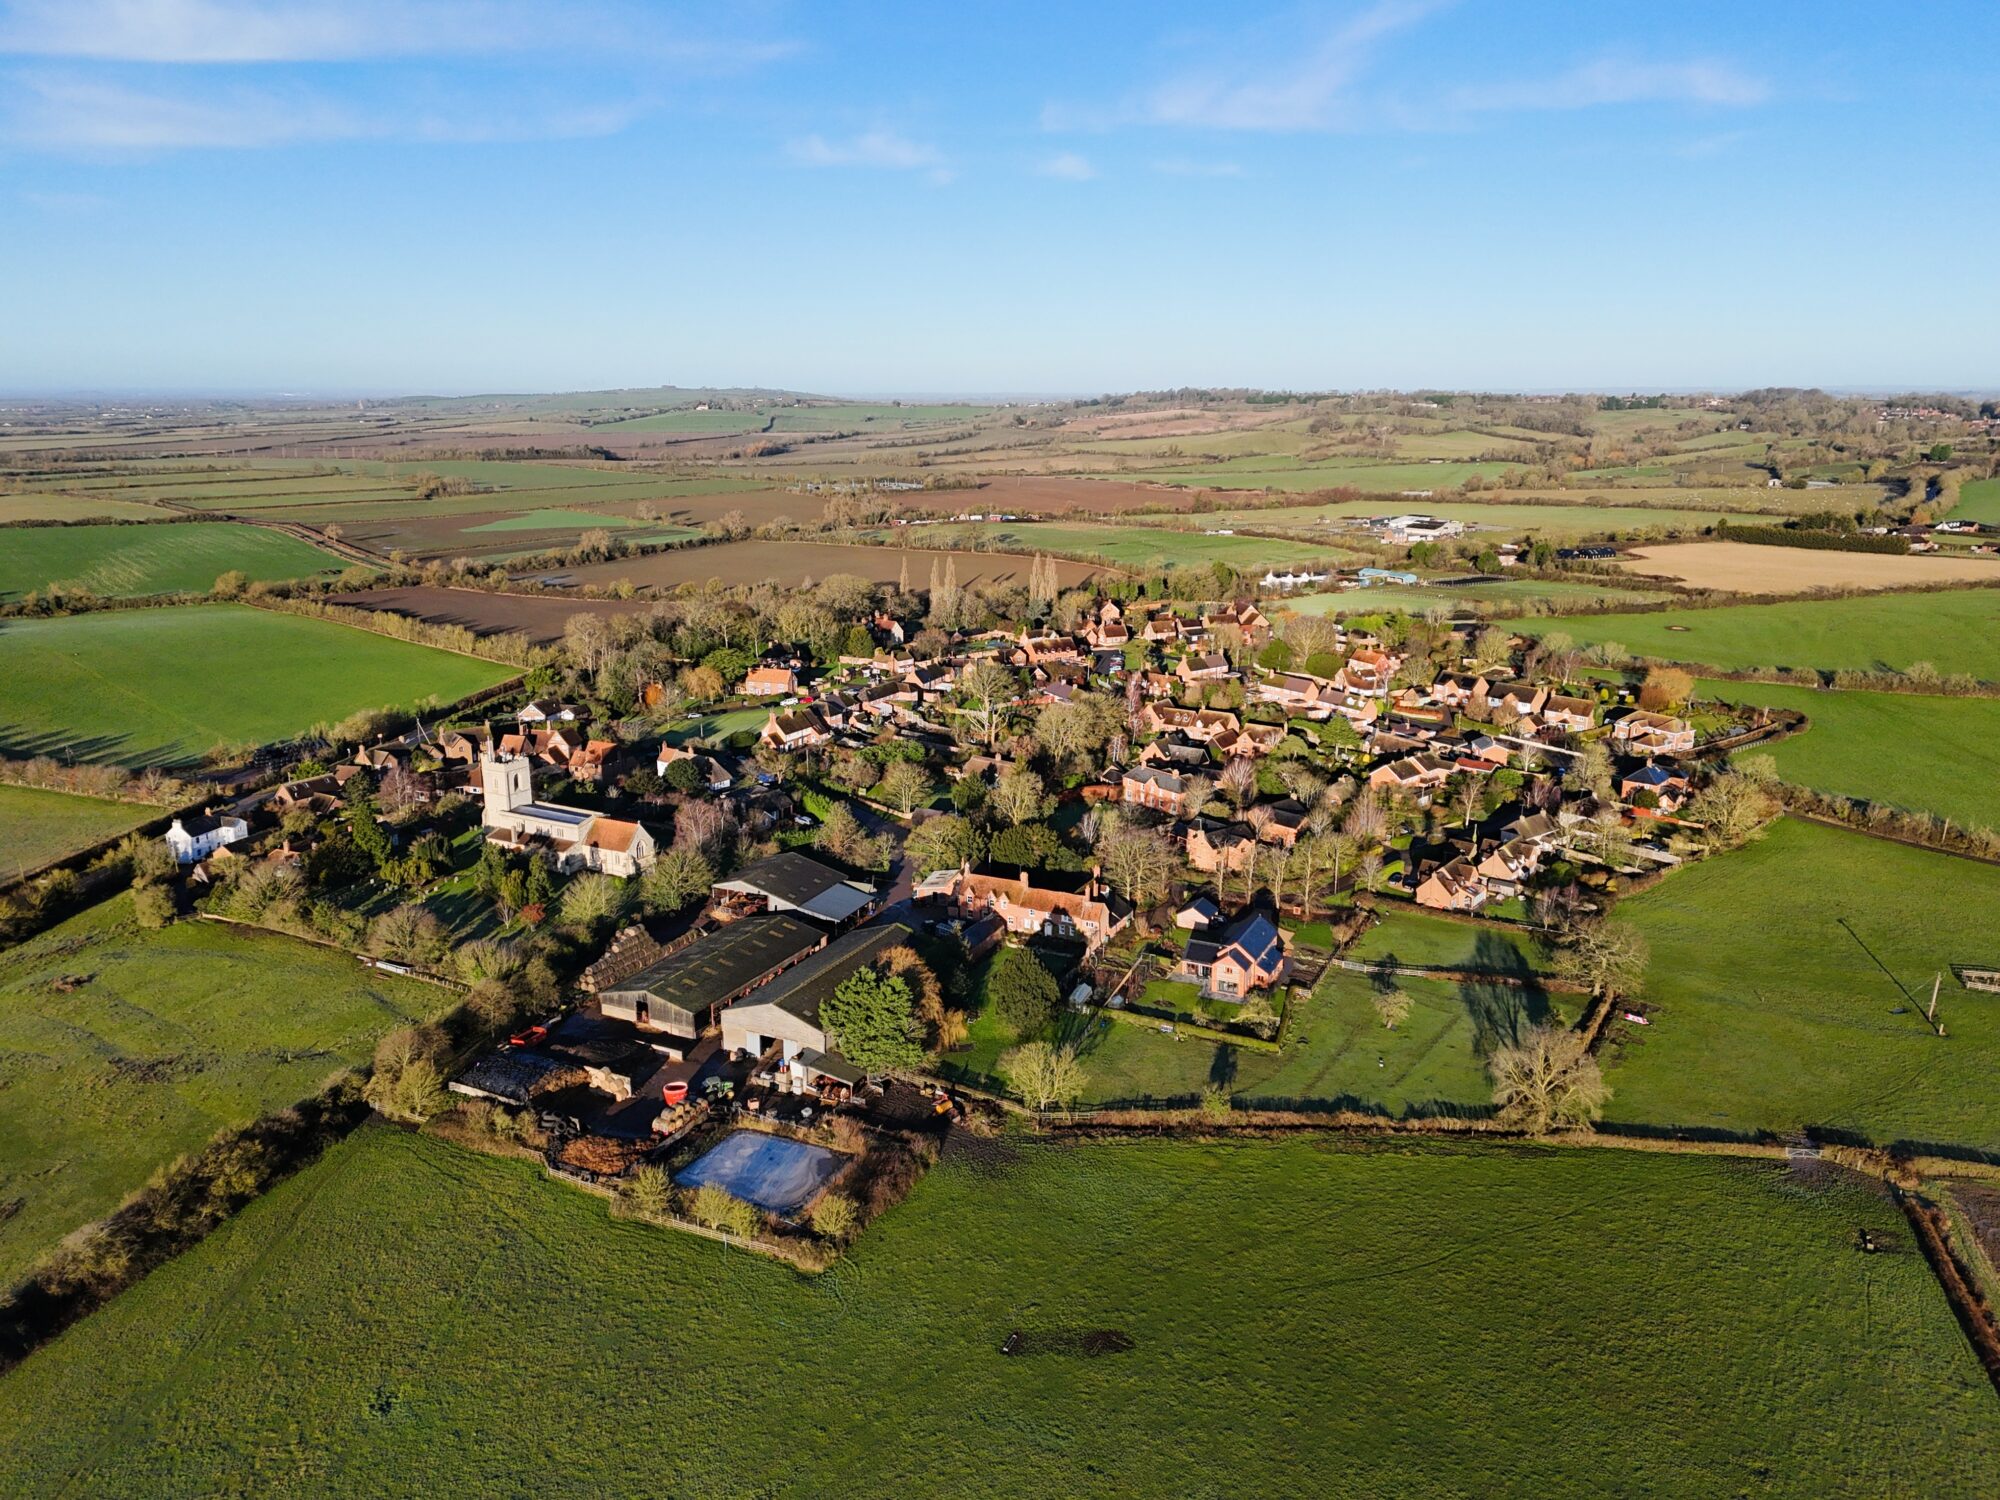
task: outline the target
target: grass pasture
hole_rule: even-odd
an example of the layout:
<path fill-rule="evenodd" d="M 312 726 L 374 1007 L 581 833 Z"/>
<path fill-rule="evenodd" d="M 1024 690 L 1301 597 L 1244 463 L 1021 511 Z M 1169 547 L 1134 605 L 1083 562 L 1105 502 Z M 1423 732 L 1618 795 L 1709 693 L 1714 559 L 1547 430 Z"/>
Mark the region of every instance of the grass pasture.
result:
<path fill-rule="evenodd" d="M 47 492 L 0 493 L 0 522 L 41 521 L 64 521 L 75 522 L 102 519 L 156 519 L 162 513 L 154 507 L 138 501 L 97 496 Z"/>
<path fill-rule="evenodd" d="M 128 831 L 161 815 L 164 809 L 56 791 L 0 784 L 0 882 L 10 881 L 24 873 Z"/>
<path fill-rule="evenodd" d="M 1459 584 L 1436 582 L 1415 586 L 1387 585 L 1300 596 L 1280 602 L 1279 607 L 1310 615 L 1333 613 L 1350 614 L 1394 610 L 1417 614 L 1440 607 L 1449 611 L 1478 610 L 1482 606 L 1544 605 L 1552 611 L 1609 604 L 1637 604 L 1661 596 L 1609 583 L 1603 586 L 1532 578 L 1506 578 L 1496 581 Z"/>
<path fill-rule="evenodd" d="M 59 584 L 67 591 L 84 590 L 103 597 L 138 597 L 155 594 L 209 591 L 224 572 L 241 571 L 248 581 L 278 582 L 338 571 L 346 565 L 341 559 L 294 537 L 267 528 L 232 522 L 198 522 L 181 524 L 78 526 L 15 528 L 0 534 L 0 601 Z"/>
<path fill-rule="evenodd" d="M 1954 519 L 1979 521 L 1989 525 L 2000 524 L 2000 477 L 1966 482 L 1961 488 L 1959 502 L 1949 515 Z"/>
<path fill-rule="evenodd" d="M 1620 910 L 1651 942 L 1646 1028 L 1615 1020 L 1607 1038 L 1608 1120 L 1751 1133 L 1825 1126 L 1880 1142 L 1941 1143 L 2000 1155 L 2000 1100 L 1991 1083 L 2000 1048 L 2000 1003 L 1957 987 L 1950 965 L 2000 962 L 2000 869 L 1787 818 L 1752 846 L 1693 865 L 1621 905 Z M 1949 1035 L 1935 1037 L 1920 1013 L 1938 971 L 1945 975 L 1940 1011 Z"/>
<path fill-rule="evenodd" d="M 18 1206 L 0 1219 L 0 1285 L 10 1284 L 64 1235 L 112 1210 L 157 1167 L 205 1142 L 219 1129 L 307 1097 L 335 1072 L 366 1059 L 381 1032 L 449 1007 L 444 989 L 366 971 L 348 955 L 276 935 L 194 921 L 148 933 L 133 921 L 130 896 L 119 896 L 11 950 L 0 988 L 6 1040 L 0 1044 L 0 1202 Z M 84 980 L 66 991 L 55 987 L 64 978 Z"/>
<path fill-rule="evenodd" d="M 1020 1148 L 995 1170 L 942 1164 L 831 1273 L 815 1279 L 705 1241 L 608 1219 L 601 1201 L 546 1179 L 534 1164 L 475 1156 L 423 1137 L 369 1126 L 0 1382 L 0 1480 L 12 1494 L 724 1493 L 918 1495 L 977 1489 L 994 1495 L 1461 1494 L 1506 1487 L 1549 1497 L 1600 1495 L 1608 1473 L 1629 1493 L 1799 1496 L 1975 1493 L 2000 1462 L 2000 1412 L 1920 1255 L 1855 1255 L 1857 1224 L 1902 1244 L 1908 1233 L 1894 1207 L 1851 1178 L 1803 1182 L 1779 1166 L 1601 1152 L 1418 1150 L 1301 1141 Z M 1075 1336 L 1099 1328 L 1127 1335 L 1127 1353 L 1079 1359 Z M 1038 1352 L 1009 1360 L 997 1348 L 1014 1329 Z M 1579 1284 L 1578 1266 L 1619 1267 Z"/>
<path fill-rule="evenodd" d="M 218 744 L 257 744 L 290 738 L 317 723 L 337 721 L 363 708 L 406 707 L 433 696 L 448 702 L 509 678 L 512 668 L 372 634 L 339 624 L 230 604 L 125 611 L 0 623 L 0 653 L 11 669 L 0 681 L 0 751 L 15 756 L 49 753 L 137 767 L 186 764 Z"/>
<path fill-rule="evenodd" d="M 1925 660 L 1944 673 L 1967 673 L 1985 680 L 2000 680 L 2000 588 L 1727 606 L 1522 623 L 1519 629 L 1537 634 L 1560 630 L 1582 645 L 1615 642 L 1637 655 L 1729 669 L 1782 667 L 1865 670 L 1901 670 Z"/>
<path fill-rule="evenodd" d="M 1796 709 L 1810 716 L 1809 730 L 1749 752 L 1771 754 L 1785 780 L 1821 791 L 1948 818 L 1963 826 L 2000 828 L 2000 700 L 1815 689 L 1707 680 L 1699 688 L 1705 696 L 1736 703 Z"/>

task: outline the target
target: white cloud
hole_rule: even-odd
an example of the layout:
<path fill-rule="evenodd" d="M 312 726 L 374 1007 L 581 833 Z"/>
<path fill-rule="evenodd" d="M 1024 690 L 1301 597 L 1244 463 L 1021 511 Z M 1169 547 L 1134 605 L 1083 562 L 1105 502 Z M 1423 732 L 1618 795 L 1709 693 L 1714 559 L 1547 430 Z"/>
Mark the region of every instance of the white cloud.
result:
<path fill-rule="evenodd" d="M 795 164 L 811 167 L 858 168 L 926 172 L 935 183 L 949 183 L 954 175 L 937 147 L 913 141 L 891 130 L 874 130 L 841 140 L 831 140 L 817 133 L 787 142 L 786 153 Z"/>
<path fill-rule="evenodd" d="M 1189 74 L 1156 87 L 1144 98 L 1138 114 L 1150 123 L 1245 131 L 1285 132 L 1328 128 L 1342 122 L 1348 88 L 1365 70 L 1379 42 L 1428 18 L 1449 0 L 1379 0 L 1310 44 L 1296 61 L 1275 64 L 1268 59 L 1226 72 Z"/>
<path fill-rule="evenodd" d="M 16 76 L 0 111 L 0 139 L 16 145 L 86 152 L 139 153 L 184 149 L 243 149 L 370 139 L 398 139 L 445 143 L 581 137 L 613 133 L 631 122 L 642 109 L 637 103 L 546 108 L 452 107 L 433 102 L 374 104 L 365 112 L 306 88 L 208 88 L 197 94 L 151 91 L 64 74 Z"/>
<path fill-rule="evenodd" d="M 1206 161 L 1175 159 L 1165 159 L 1152 162 L 1152 171 L 1163 175 L 1196 178 L 1241 178 L 1244 174 L 1241 164 L 1231 161 Z"/>
<path fill-rule="evenodd" d="M 1680 103 L 1726 107 L 1749 107 L 1765 102 L 1772 92 L 1764 81 L 1747 75 L 1725 63 L 1705 60 L 1681 63 L 1647 62 L 1627 59 L 1603 58 L 1577 66 L 1555 77 L 1467 87 L 1453 92 L 1448 105 L 1460 111 L 1556 110 L 1639 103 Z"/>
<path fill-rule="evenodd" d="M 1078 153 L 1064 151 L 1047 158 L 1036 167 L 1038 175 L 1065 181 L 1080 182 L 1092 180 L 1099 174 L 1087 159 Z"/>
<path fill-rule="evenodd" d="M 714 40 L 676 34 L 661 25 L 658 14 L 624 0 L 601 0 L 555 5 L 533 0 L 0 0 L 0 54 L 162 64 L 230 64 L 332 62 L 403 57 L 592 52 L 675 57 L 693 63 L 737 64 L 765 61 L 793 50 L 786 42 Z"/>

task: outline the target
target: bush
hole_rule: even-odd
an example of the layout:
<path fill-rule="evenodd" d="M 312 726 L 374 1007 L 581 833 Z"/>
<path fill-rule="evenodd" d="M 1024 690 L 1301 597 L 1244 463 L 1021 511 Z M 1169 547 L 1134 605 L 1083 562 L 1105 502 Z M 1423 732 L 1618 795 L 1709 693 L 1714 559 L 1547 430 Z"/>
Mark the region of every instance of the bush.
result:
<path fill-rule="evenodd" d="M 811 1209 L 810 1220 L 814 1232 L 823 1238 L 838 1243 L 850 1239 L 859 1227 L 859 1211 L 853 1200 L 837 1193 L 825 1193 L 817 1200 Z"/>
<path fill-rule="evenodd" d="M 1224 1122 L 1231 1116 L 1233 1107 L 1229 1094 L 1222 1087 L 1211 1083 L 1202 1088 L 1198 1108 L 1202 1117 L 1211 1122 Z"/>
<path fill-rule="evenodd" d="M 1026 1036 L 1039 1034 L 1054 1020 L 1060 998 L 1056 982 L 1045 967 L 1027 949 L 1009 948 L 1000 954 L 990 969 L 986 984 L 988 1002 L 997 1018 L 1017 1035 Z"/>
<path fill-rule="evenodd" d="M 175 901 L 171 890 L 164 885 L 148 883 L 134 887 L 134 912 L 140 927 L 148 929 L 163 928 L 174 920 L 176 913 Z"/>
<path fill-rule="evenodd" d="M 656 1165 L 642 1165 L 623 1185 L 622 1196 L 627 1206 L 636 1216 L 657 1221 L 666 1215 L 670 1199 L 670 1181 L 664 1169 Z"/>
<path fill-rule="evenodd" d="M 745 1238 L 753 1237 L 761 1226 L 761 1216 L 753 1206 L 713 1184 L 705 1184 L 687 1196 L 686 1213 L 696 1222 L 718 1230 Z"/>

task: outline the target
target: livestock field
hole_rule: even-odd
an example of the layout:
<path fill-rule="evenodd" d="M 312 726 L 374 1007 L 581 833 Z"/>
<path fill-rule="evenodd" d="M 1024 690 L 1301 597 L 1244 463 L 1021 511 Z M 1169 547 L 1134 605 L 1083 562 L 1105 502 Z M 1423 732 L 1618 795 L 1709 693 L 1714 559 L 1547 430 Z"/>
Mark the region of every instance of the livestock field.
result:
<path fill-rule="evenodd" d="M 1951 965 L 2000 963 L 2000 868 L 1787 818 L 1749 847 L 1690 866 L 1619 905 L 1619 915 L 1648 937 L 1652 953 L 1644 995 L 1649 1026 L 1615 1020 L 1607 1037 L 1608 1079 L 1614 1091 L 1605 1116 L 1613 1122 L 1710 1128 L 1744 1134 L 1829 1126 L 1876 1142 L 1947 1143 L 2000 1153 L 2000 1098 L 1992 1087 L 1993 1058 L 2000 1053 L 2000 1006 L 1956 985 Z M 1945 975 L 1940 1011 L 1948 1035 L 1936 1036 L 1921 1014 L 1938 973 Z"/>
<path fill-rule="evenodd" d="M 620 581 L 665 592 L 684 584 L 703 584 L 713 579 L 729 585 L 770 582 L 789 587 L 839 574 L 854 575 L 885 583 L 895 583 L 906 567 L 912 588 L 927 588 L 932 561 L 946 555 L 954 559 L 959 583 L 975 581 L 1026 584 L 1032 557 L 1004 552 L 941 552 L 924 548 L 812 542 L 743 541 L 667 551 L 569 569 L 548 576 L 579 585 L 609 586 Z M 1063 587 L 1078 586 L 1105 570 L 1086 563 L 1056 561 L 1057 576 Z"/>
<path fill-rule="evenodd" d="M 1820 791 L 1947 818 L 1961 826 L 2000 829 L 2000 700 L 1822 689 L 1706 680 L 1699 687 L 1704 696 L 1736 703 L 1795 709 L 1809 715 L 1808 731 L 1749 751 L 1772 756 L 1783 779 Z"/>
<path fill-rule="evenodd" d="M 1118 567 L 1139 570 L 1220 562 L 1241 570 L 1351 560 L 1354 554 L 1338 546 L 1247 535 L 1218 535 L 1199 529 L 1177 529 L 1130 523 L 1092 525 L 1060 522 L 1011 523 L 1001 522 L 896 528 L 873 535 L 916 546 L 946 548 L 971 545 L 1093 558 Z"/>
<path fill-rule="evenodd" d="M 1506 1487 L 1548 1496 L 1599 1495 L 1608 1473 L 1633 1493 L 1803 1495 L 1968 1492 L 2000 1466 L 2000 1412 L 1896 1208 L 1859 1180 L 1760 1163 L 1532 1149 L 1486 1152 L 1314 1141 L 1009 1146 L 980 1171 L 946 1160 L 832 1272 L 814 1278 L 707 1241 L 608 1219 L 601 1201 L 548 1180 L 536 1164 L 472 1155 L 425 1137 L 369 1126 L 0 1381 L 0 1481 L 11 1494 L 648 1492 L 788 1495 L 983 1492 L 1005 1495 L 1462 1493 Z M 1861 1229 L 1907 1253 L 1856 1255 Z M 1087 1356 L 1089 1334 L 1120 1351 Z"/>
<path fill-rule="evenodd" d="M 2000 477 L 1967 482 L 1961 487 L 1959 503 L 1950 514 L 1953 519 L 1980 521 L 1989 525 L 2000 524 Z"/>
<path fill-rule="evenodd" d="M 447 1010 L 453 997 L 438 987 L 366 971 L 349 955 L 275 934 L 192 920 L 151 932 L 138 927 L 129 895 L 120 895 L 10 950 L 0 989 L 7 1030 L 0 1048 L 0 1205 L 0 1286 L 9 1285 L 68 1232 L 113 1210 L 158 1167 L 204 1144 L 215 1132 L 312 1095 L 331 1076 L 366 1059 L 383 1031 Z"/>
<path fill-rule="evenodd" d="M 1639 656 L 1728 669 L 1789 667 L 1825 670 L 1903 670 L 1925 661 L 1943 673 L 1966 673 L 1983 680 L 2000 681 L 2000 588 L 1809 600 L 1520 622 L 1518 629 L 1538 635 L 1560 630 L 1582 645 L 1614 643 Z"/>
<path fill-rule="evenodd" d="M 1309 615 L 1335 613 L 1346 614 L 1396 610 L 1419 614 L 1436 607 L 1451 611 L 1479 611 L 1483 608 L 1546 605 L 1553 613 L 1569 608 L 1638 604 L 1662 598 L 1661 594 L 1610 583 L 1601 585 L 1529 578 L 1480 579 L 1468 582 L 1440 578 L 1427 580 L 1416 586 L 1382 585 L 1295 597 L 1279 601 L 1274 607 Z"/>
<path fill-rule="evenodd" d="M 162 815 L 164 808 L 0 783 L 0 883 L 6 883 L 51 862 L 94 845 Z"/>
<path fill-rule="evenodd" d="M 513 668 L 384 637 L 342 625 L 233 604 L 216 604 L 0 622 L 0 652 L 10 668 L 0 680 L 0 753 L 19 757 L 43 753 L 136 767 L 184 765 L 219 745 L 242 746 L 282 740 L 365 709 L 406 708 L 425 700 L 451 701 L 514 676 Z"/>
<path fill-rule="evenodd" d="M 2000 585 L 2000 560 L 1983 557 L 1952 557 L 1934 554 L 1904 555 L 1808 549 L 1722 541 L 1706 541 L 1635 549 L 1618 560 L 1618 566 L 1638 577 L 1662 578 L 1700 588 L 1749 593 L 1796 593 L 1818 588 L 1854 590 L 1886 589 L 1968 582 Z"/>
<path fill-rule="evenodd" d="M 242 572 L 248 582 L 278 582 L 337 572 L 346 565 L 342 559 L 289 535 L 268 528 L 233 522 L 197 522 L 183 524 L 20 527 L 0 531 L 0 601 L 56 586 L 69 593 L 82 591 L 106 597 L 130 597 L 179 592 L 208 592 L 224 572 Z"/>

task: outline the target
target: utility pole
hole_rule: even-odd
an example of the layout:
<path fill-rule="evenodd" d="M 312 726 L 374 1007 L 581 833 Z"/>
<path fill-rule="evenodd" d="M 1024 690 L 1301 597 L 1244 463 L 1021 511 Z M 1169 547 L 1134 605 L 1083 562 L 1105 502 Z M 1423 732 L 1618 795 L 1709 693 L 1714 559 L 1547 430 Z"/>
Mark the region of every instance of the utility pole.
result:
<path fill-rule="evenodd" d="M 1941 971 L 1937 971 L 1934 976 L 1933 990 L 1926 1013 L 1927 1018 L 1939 1037 L 1945 1036 L 1945 1029 L 1937 1020 L 1936 1015 L 1937 1005 L 1942 975 Z"/>

